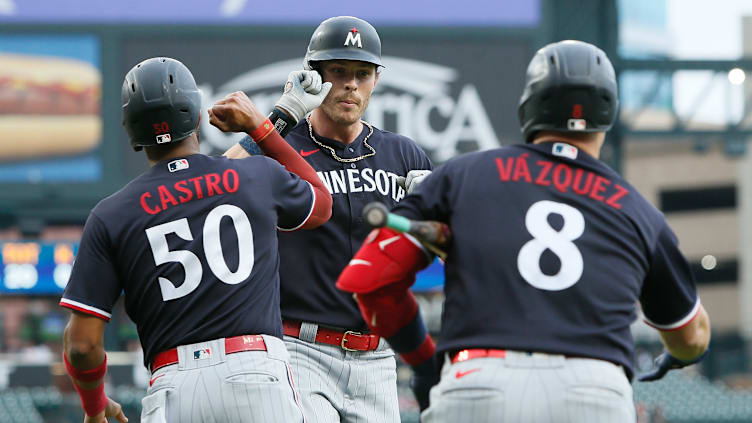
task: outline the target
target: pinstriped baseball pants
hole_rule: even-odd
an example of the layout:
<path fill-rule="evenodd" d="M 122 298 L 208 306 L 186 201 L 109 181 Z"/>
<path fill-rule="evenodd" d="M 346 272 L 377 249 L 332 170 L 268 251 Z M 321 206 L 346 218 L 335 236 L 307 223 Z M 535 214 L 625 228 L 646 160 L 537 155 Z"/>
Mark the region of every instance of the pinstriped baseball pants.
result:
<path fill-rule="evenodd" d="M 507 358 L 478 358 L 452 364 L 447 358 L 442 369 L 441 380 L 430 392 L 430 407 L 421 414 L 421 423 L 480 422 L 545 423 L 634 423 L 636 418 L 631 385 L 621 367 L 607 361 L 579 358 L 566 358 L 560 355 L 507 351 Z"/>
<path fill-rule="evenodd" d="M 262 335 L 268 351 L 246 351 L 225 355 L 223 339 L 187 345 L 178 347 L 179 363 L 163 367 L 152 374 L 153 383 L 147 391 L 147 395 L 142 401 L 141 423 L 237 423 L 244 422 L 273 423 L 304 422 L 298 395 L 294 388 L 289 362 L 289 356 L 283 342 L 279 338 Z M 201 354 L 194 357 L 194 351 L 202 351 L 211 350 L 211 355 Z"/>
<path fill-rule="evenodd" d="M 284 336 L 285 343 L 290 354 L 290 361 L 297 388 L 300 394 L 307 423 L 400 423 L 396 381 L 396 363 L 393 352 L 383 338 L 376 351 L 346 351 L 336 346 L 305 341 L 292 337 Z M 301 331 L 301 337 L 305 338 L 305 334 Z M 315 330 L 311 333 L 315 338 Z"/>

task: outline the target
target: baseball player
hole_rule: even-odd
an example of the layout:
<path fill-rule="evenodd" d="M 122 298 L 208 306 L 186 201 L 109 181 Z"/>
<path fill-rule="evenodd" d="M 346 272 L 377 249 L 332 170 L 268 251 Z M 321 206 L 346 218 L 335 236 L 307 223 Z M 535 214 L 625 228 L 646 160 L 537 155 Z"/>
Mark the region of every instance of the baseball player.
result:
<path fill-rule="evenodd" d="M 64 362 L 80 395 L 87 422 L 105 422 L 108 416 L 126 422 L 119 405 L 105 395 L 102 381 L 108 365 L 102 345 L 104 328 L 114 303 L 124 291 L 126 311 L 137 326 L 144 353 L 144 362 L 153 375 L 144 401 L 141 422 L 303 422 L 303 417 L 289 369 L 289 357 L 283 342 L 279 305 L 277 229 L 312 229 L 329 220 L 332 198 L 314 171 L 282 138 L 249 101 L 222 111 L 244 123 L 266 154 L 286 163 L 289 173 L 278 162 L 262 156 L 240 160 L 200 155 L 197 130 L 200 118 L 201 95 L 190 72 L 179 60 L 152 57 L 129 70 L 122 87 L 123 122 L 135 150 L 144 149 L 152 168 L 93 208 L 85 226 L 78 254 L 60 305 L 73 311 L 64 336 Z M 329 91 L 319 88 L 319 103 Z"/>
<path fill-rule="evenodd" d="M 304 68 L 318 71 L 324 81 L 334 84 L 328 96 L 308 117 L 296 116 L 301 122 L 284 138 L 316 171 L 333 197 L 332 219 L 315 231 L 279 233 L 281 293 L 281 306 L 286 344 L 291 356 L 291 364 L 308 420 L 314 422 L 396 422 L 400 420 L 397 395 L 394 353 L 382 339 L 370 333 L 352 296 L 335 288 L 335 281 L 365 238 L 369 230 L 361 217 L 362 208 L 371 201 L 379 201 L 391 207 L 406 195 L 399 183 L 404 176 L 407 190 L 413 189 L 431 168 L 431 163 L 423 151 L 409 138 L 378 129 L 361 119 L 378 80 L 381 64 L 381 43 L 377 32 L 368 22 L 354 17 L 340 16 L 325 20 L 314 31 L 304 61 Z M 253 151 L 247 139 L 232 152 L 231 157 L 242 157 Z M 273 118 L 275 125 L 289 126 Z"/>
<path fill-rule="evenodd" d="M 688 264 L 678 249 L 677 240 L 661 214 L 625 180 L 598 159 L 606 132 L 615 121 L 618 104 L 615 72 L 607 56 L 597 47 L 580 41 L 564 41 L 545 46 L 535 54 L 528 68 L 525 88 L 520 101 L 519 114 L 525 144 L 459 156 L 442 165 L 392 211 L 407 218 L 441 221 L 452 227 L 453 237 L 446 263 L 445 303 L 438 352 L 446 357 L 438 384 L 430 390 L 430 407 L 421 414 L 423 422 L 635 422 L 631 383 L 633 375 L 633 342 L 630 331 L 639 300 L 647 322 L 659 330 L 667 352 L 658 359 L 658 369 L 643 379 L 660 378 L 667 370 L 697 362 L 707 350 L 710 333 L 708 317 L 700 303 Z M 422 249 L 388 229 L 374 232 L 338 279 L 338 287 L 358 295 L 360 306 L 374 333 L 387 335 L 404 349 L 413 349 L 424 338 L 424 329 L 410 320 L 418 308 L 407 290 L 417 269 L 428 264 Z"/>

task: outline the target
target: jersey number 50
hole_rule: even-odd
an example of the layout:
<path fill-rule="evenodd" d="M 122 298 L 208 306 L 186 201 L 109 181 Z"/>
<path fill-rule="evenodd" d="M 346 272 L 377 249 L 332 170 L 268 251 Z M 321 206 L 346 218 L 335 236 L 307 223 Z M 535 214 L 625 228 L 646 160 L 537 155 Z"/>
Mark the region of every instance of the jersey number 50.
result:
<path fill-rule="evenodd" d="M 577 283 L 583 272 L 583 260 L 582 255 L 577 247 L 573 242 L 583 234 L 585 227 L 585 221 L 581 212 L 575 208 L 565 204 L 545 200 L 534 203 L 528 210 L 525 217 L 525 227 L 534 238 L 523 245 L 518 255 L 517 260 L 518 269 L 522 277 L 530 284 L 539 289 L 553 291 L 563 290 Z M 551 275 L 544 274 L 540 267 L 540 260 L 545 250 L 550 250 L 557 256 L 560 262 L 560 268 L 557 274 Z M 559 214 L 563 219 L 563 225 L 559 231 L 551 227 L 548 220 L 549 214 Z"/>
<path fill-rule="evenodd" d="M 252 229 L 248 218 L 244 211 L 237 206 L 225 204 L 217 206 L 208 213 L 203 226 L 203 244 L 206 260 L 213 274 L 221 281 L 228 284 L 237 284 L 243 282 L 250 276 L 254 263 L 254 250 Z M 179 262 L 185 269 L 185 280 L 179 287 L 167 278 L 162 277 L 158 278 L 163 300 L 168 301 L 188 295 L 198 287 L 202 279 L 203 271 L 200 260 L 192 251 L 184 250 L 169 250 L 166 235 L 172 233 L 187 241 L 192 241 L 193 237 L 187 219 L 183 218 L 146 229 L 146 234 L 150 244 L 156 265 L 172 262 Z M 237 269 L 234 273 L 229 269 L 223 255 L 222 246 L 220 242 L 220 222 L 223 217 L 230 217 L 237 233 L 239 256 L 239 264 Z"/>

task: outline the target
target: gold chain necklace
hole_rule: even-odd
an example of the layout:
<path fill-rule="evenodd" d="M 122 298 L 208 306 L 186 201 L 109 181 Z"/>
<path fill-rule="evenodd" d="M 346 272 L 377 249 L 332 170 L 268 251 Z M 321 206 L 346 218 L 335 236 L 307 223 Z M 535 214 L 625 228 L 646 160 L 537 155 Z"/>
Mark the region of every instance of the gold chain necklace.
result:
<path fill-rule="evenodd" d="M 331 154 L 333 158 L 339 162 L 344 163 L 350 163 L 359 161 L 368 157 L 374 156 L 376 153 L 375 149 L 366 142 L 373 133 L 373 128 L 370 124 L 365 121 L 361 120 L 362 123 L 366 125 L 369 129 L 369 133 L 364 137 L 363 144 L 371 151 L 370 153 L 353 158 L 342 158 L 338 156 L 333 148 L 329 146 L 324 144 L 315 138 L 310 120 L 310 116 L 306 116 L 306 120 L 310 137 L 317 145 L 328 150 Z"/>

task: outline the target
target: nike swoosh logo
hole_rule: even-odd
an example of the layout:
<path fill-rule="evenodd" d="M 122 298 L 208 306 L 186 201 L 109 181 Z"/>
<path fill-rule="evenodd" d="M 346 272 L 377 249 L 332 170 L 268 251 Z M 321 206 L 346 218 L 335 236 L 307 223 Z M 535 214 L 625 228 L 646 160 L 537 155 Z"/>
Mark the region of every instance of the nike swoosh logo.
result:
<path fill-rule="evenodd" d="M 456 378 L 458 379 L 463 377 L 471 373 L 477 372 L 481 370 L 480 368 L 476 368 L 465 371 L 457 371 L 455 375 Z"/>
<path fill-rule="evenodd" d="M 380 241 L 379 244 L 379 248 L 383 251 L 386 246 L 400 239 L 400 235 L 399 235 Z"/>
<path fill-rule="evenodd" d="M 306 157 L 311 155 L 319 151 L 319 149 L 317 149 L 309 151 L 305 151 L 301 149 L 300 151 L 300 155 L 303 157 Z"/>
<path fill-rule="evenodd" d="M 349 263 L 349 265 L 359 265 L 357 264 L 370 266 L 373 264 L 368 261 L 360 259 L 352 259 Z"/>

